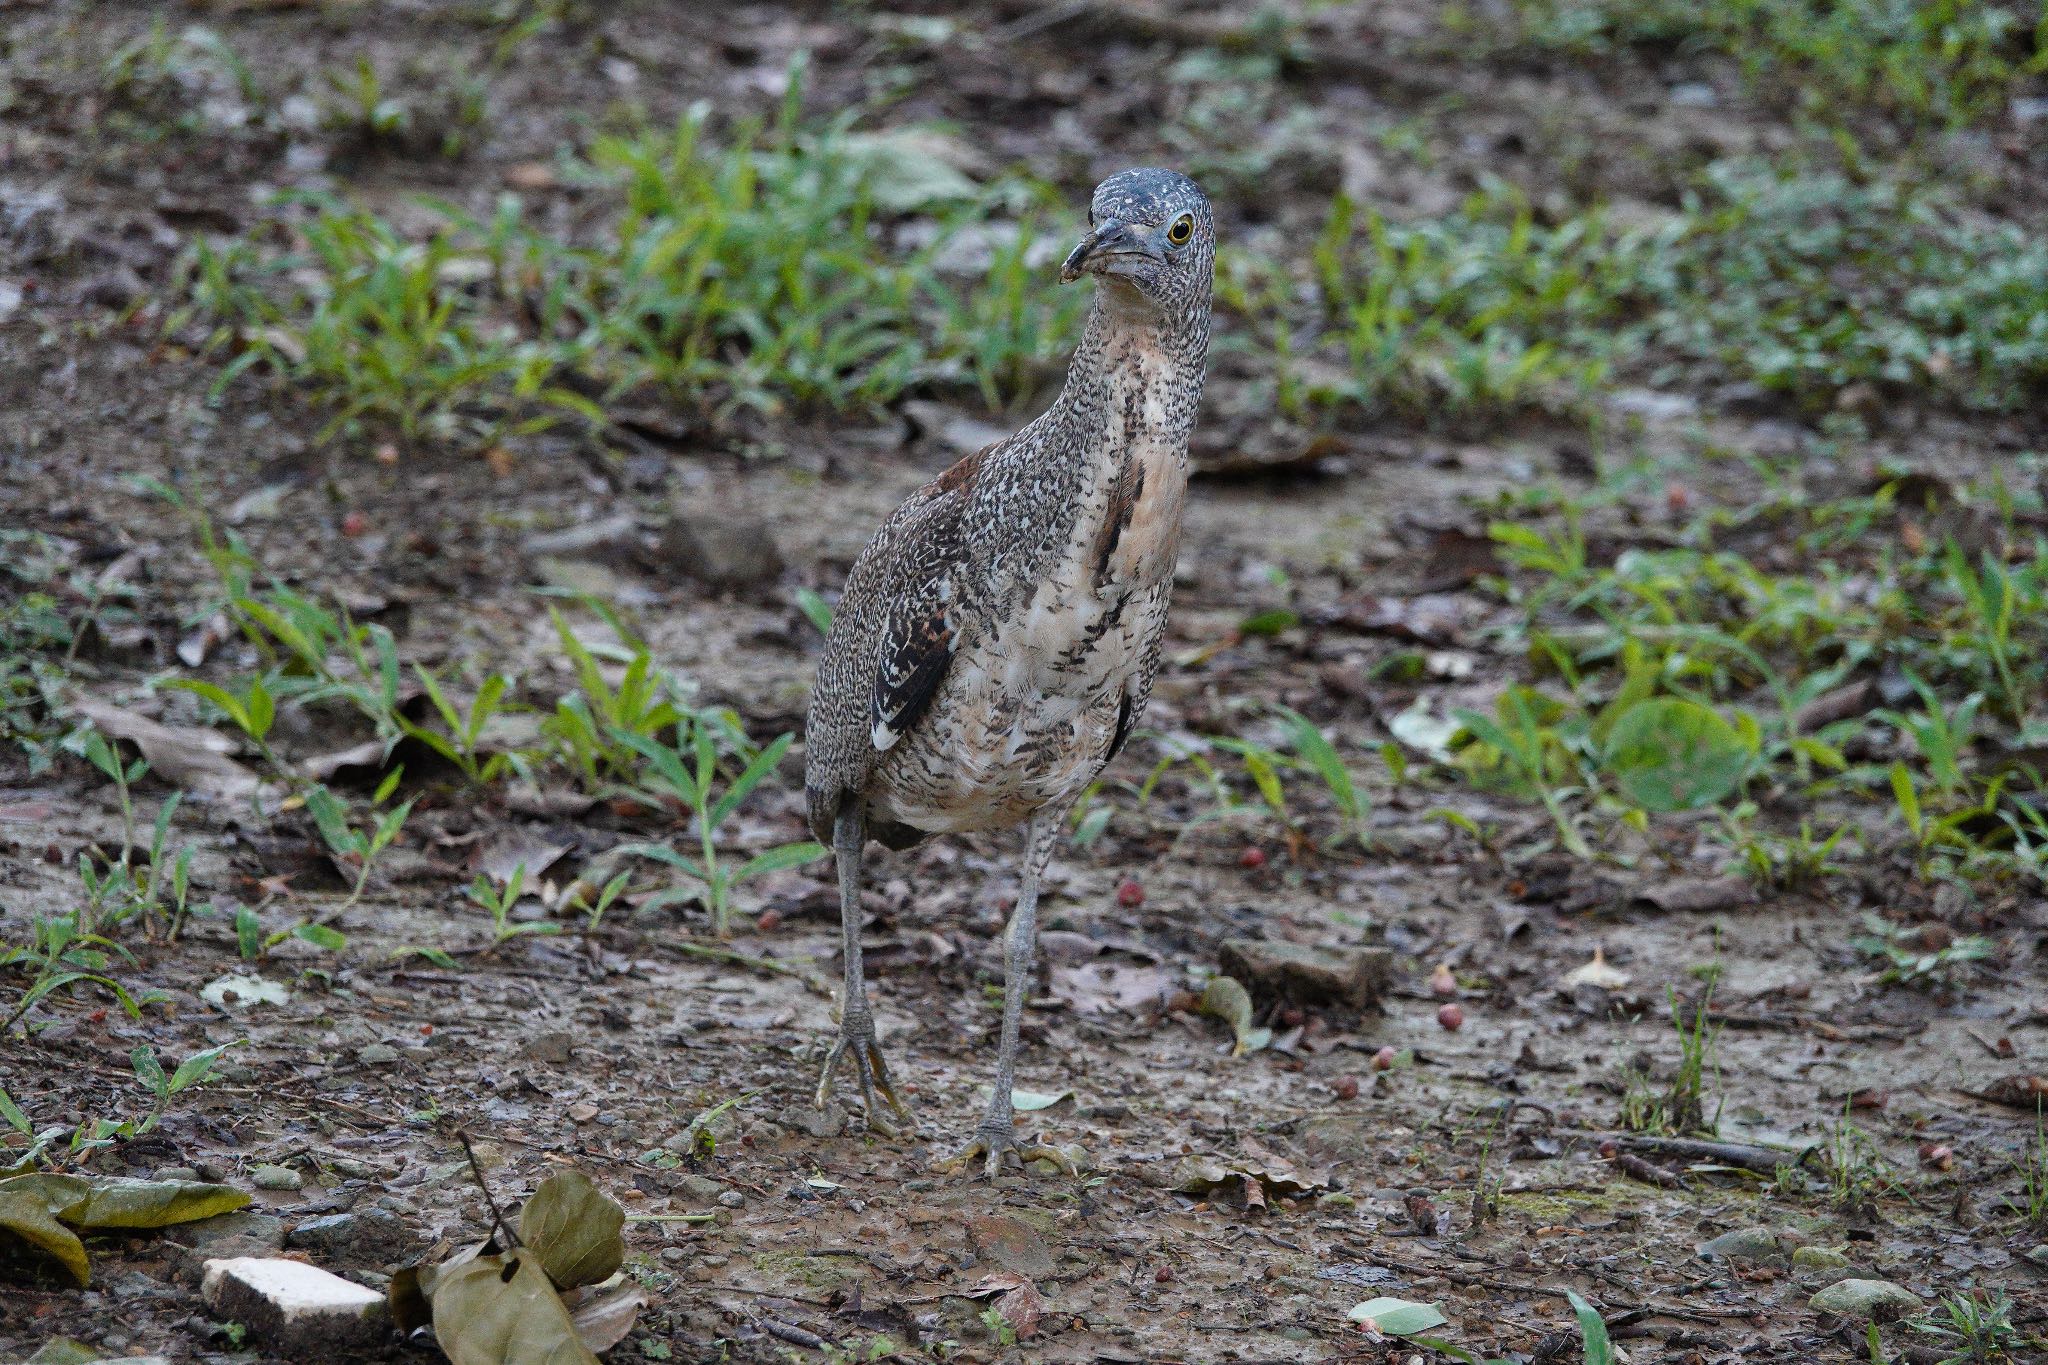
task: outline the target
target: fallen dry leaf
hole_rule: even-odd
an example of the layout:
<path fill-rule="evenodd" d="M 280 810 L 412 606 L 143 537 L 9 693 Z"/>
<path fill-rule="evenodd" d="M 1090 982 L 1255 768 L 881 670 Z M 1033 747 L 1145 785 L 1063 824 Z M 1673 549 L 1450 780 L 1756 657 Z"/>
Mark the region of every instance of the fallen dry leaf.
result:
<path fill-rule="evenodd" d="M 112 704 L 80 696 L 73 707 L 105 735 L 134 743 L 161 779 L 199 799 L 229 803 L 247 802 L 266 786 L 255 773 L 228 755 L 235 748 L 233 741 L 219 732 L 201 727 L 168 726 Z"/>

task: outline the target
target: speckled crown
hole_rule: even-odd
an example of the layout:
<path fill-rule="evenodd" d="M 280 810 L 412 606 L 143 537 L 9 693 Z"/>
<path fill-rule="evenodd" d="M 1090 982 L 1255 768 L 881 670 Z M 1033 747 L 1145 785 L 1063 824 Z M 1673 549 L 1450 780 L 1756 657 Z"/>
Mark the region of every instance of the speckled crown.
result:
<path fill-rule="evenodd" d="M 1213 227 L 1208 200 L 1196 183 L 1180 173 L 1162 168 L 1143 167 L 1122 171 L 1102 181 L 1095 189 L 1091 203 L 1092 219 L 1113 218 L 1129 223 L 1158 226 L 1180 212 L 1194 212 L 1202 228 Z"/>

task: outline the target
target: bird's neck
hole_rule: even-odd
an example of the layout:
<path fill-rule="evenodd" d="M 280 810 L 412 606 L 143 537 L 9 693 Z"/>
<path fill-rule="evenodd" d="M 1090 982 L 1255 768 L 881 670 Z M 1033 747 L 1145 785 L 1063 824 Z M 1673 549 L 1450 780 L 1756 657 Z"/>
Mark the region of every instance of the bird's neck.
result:
<path fill-rule="evenodd" d="M 1057 406 L 1084 438 L 1111 430 L 1120 438 L 1118 445 L 1143 437 L 1184 452 L 1202 392 L 1210 334 L 1210 311 L 1205 297 L 1200 307 L 1183 312 L 1161 310 L 1120 281 L 1101 280 Z"/>

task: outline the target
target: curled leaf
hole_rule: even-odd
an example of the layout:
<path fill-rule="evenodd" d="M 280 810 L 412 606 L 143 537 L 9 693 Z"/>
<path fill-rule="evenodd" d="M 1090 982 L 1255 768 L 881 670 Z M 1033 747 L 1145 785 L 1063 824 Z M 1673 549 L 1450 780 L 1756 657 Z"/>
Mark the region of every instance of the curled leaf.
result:
<path fill-rule="evenodd" d="M 76 1235 L 57 1221 L 41 1198 L 29 1190 L 9 1191 L 0 1184 L 0 1231 L 24 1242 L 59 1262 L 75 1284 L 82 1288 L 89 1283 L 89 1267 L 84 1247 Z"/>
<path fill-rule="evenodd" d="M 604 1193 L 585 1174 L 573 1169 L 556 1172 L 542 1183 L 520 1214 L 519 1236 L 537 1255 L 550 1280 L 563 1289 L 602 1282 L 618 1271 L 624 1260 L 623 1207 Z"/>
<path fill-rule="evenodd" d="M 1254 1027 L 1252 999 L 1244 986 L 1229 976 L 1218 975 L 1209 980 L 1199 1000 L 1202 1012 L 1224 1020 L 1232 1027 L 1235 1038 L 1232 1055 L 1238 1056 L 1265 1048 L 1272 1042 L 1271 1029 Z"/>
<path fill-rule="evenodd" d="M 433 1325 L 437 1341 L 453 1365 L 597 1365 L 597 1359 L 580 1340 L 568 1313 L 538 1258 L 530 1249 L 501 1254 L 477 1254 L 454 1268 L 442 1267 L 431 1287 Z"/>
<path fill-rule="evenodd" d="M 1405 1336 L 1447 1324 L 1447 1318 L 1434 1305 L 1388 1297 L 1382 1297 L 1363 1302 L 1353 1307 L 1347 1316 L 1353 1321 L 1363 1323 L 1370 1322 L 1378 1333 L 1389 1336 Z"/>

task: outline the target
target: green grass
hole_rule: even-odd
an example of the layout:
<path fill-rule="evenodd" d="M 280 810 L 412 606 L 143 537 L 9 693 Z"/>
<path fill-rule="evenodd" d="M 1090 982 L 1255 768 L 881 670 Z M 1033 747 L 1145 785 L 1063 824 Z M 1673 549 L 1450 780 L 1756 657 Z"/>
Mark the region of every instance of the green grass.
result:
<path fill-rule="evenodd" d="M 434 204 L 436 223 L 422 238 L 404 238 L 388 220 L 330 197 L 281 199 L 274 220 L 233 241 L 195 243 L 183 267 L 189 304 L 169 320 L 226 361 L 218 389 L 250 372 L 306 389 L 333 415 L 324 436 L 355 428 L 421 442 L 482 447 L 575 417 L 602 427 L 606 403 L 635 394 L 727 416 L 739 410 L 873 410 L 915 390 L 967 389 L 994 405 L 1040 384 L 1072 341 L 1085 292 L 1054 288 L 1044 265 L 1059 249 L 1043 237 L 1047 191 L 1013 178 L 983 188 L 948 165 L 927 134 L 858 132 L 851 120 L 803 121 L 794 95 L 776 123 L 741 125 L 714 139 L 705 109 L 690 109 L 672 130 L 601 137 L 563 172 L 613 211 L 607 226 L 582 240 L 537 231 L 509 196 L 486 221 Z"/>
<path fill-rule="evenodd" d="M 1709 0 L 1514 0 L 1520 42 L 1596 59 L 1630 47 L 1714 52 L 1737 60 L 1749 88 L 1770 100 L 1795 99 L 1806 112 L 1831 120 L 1858 106 L 1940 125 L 1969 123 L 1997 114 L 2016 91 L 2048 68 L 2048 12 L 2023 0 Z"/>

